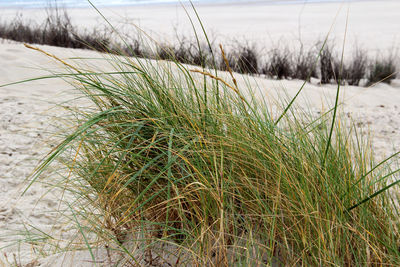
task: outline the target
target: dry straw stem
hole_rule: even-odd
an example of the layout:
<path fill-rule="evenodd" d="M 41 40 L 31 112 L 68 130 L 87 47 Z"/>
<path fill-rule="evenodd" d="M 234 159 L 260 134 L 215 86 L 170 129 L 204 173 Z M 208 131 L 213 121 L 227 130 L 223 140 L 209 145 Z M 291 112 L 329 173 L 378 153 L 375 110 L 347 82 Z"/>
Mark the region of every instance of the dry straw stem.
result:
<path fill-rule="evenodd" d="M 37 47 L 32 46 L 28 44 L 24 43 L 24 45 L 26 48 L 34 50 L 44 54 L 49 57 L 50 57 L 63 64 L 63 65 L 72 69 L 79 73 L 82 72 L 79 69 L 71 65 L 58 57 L 43 50 Z"/>
<path fill-rule="evenodd" d="M 225 55 L 224 49 L 223 48 L 221 43 L 219 46 L 222 56 L 223 59 L 227 68 L 227 69 L 231 76 L 233 82 L 236 88 L 238 88 L 236 79 L 234 77 L 232 71 L 230 67 L 229 62 Z"/>
<path fill-rule="evenodd" d="M 245 101 L 245 100 L 243 96 L 242 96 L 240 92 L 237 88 L 238 87 L 234 87 L 229 84 L 223 79 L 219 77 L 217 77 L 210 73 L 205 71 L 196 69 L 192 69 L 191 72 L 195 73 L 199 73 L 203 75 L 207 76 L 213 79 L 221 82 L 229 88 L 233 90 L 240 98 L 244 103 Z M 235 80 L 234 82 L 236 82 Z"/>

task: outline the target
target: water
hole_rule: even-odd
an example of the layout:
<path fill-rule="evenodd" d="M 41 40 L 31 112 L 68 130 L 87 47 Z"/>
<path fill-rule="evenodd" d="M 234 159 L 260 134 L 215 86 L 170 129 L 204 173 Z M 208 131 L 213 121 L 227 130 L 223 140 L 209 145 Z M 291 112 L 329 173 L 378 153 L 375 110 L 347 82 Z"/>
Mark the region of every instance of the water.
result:
<path fill-rule="evenodd" d="M 146 4 L 169 3 L 175 3 L 180 1 L 174 0 L 92 0 L 92 3 L 98 6 L 116 6 L 131 5 Z M 0 0 L 0 7 L 32 8 L 40 8 L 49 6 L 49 2 L 54 4 L 55 0 Z M 285 4 L 311 2 L 336 2 L 341 0 L 251 0 L 253 1 L 245 0 L 194 0 L 191 2 L 198 3 L 213 3 L 218 2 L 222 3 L 237 2 L 267 2 L 271 4 Z M 75 7 L 85 7 L 89 6 L 87 0 L 57 0 L 58 6 Z"/>

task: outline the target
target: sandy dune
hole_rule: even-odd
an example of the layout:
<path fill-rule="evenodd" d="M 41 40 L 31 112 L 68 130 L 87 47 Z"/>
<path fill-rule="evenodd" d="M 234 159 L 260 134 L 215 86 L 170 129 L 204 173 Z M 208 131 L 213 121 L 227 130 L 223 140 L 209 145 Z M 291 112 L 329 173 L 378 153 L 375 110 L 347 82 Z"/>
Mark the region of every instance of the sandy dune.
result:
<path fill-rule="evenodd" d="M 22 197 L 21 194 L 27 185 L 25 180 L 48 149 L 43 142 L 48 138 L 53 115 L 60 114 L 61 110 L 54 108 L 54 104 L 66 99 L 64 91 L 70 87 L 67 83 L 56 79 L 51 79 L 19 84 L 0 88 L 0 192 L 2 197 L 0 204 L 0 247 L 7 246 L 8 242 L 24 237 L 17 235 L 19 231 L 25 230 L 23 224 L 34 225 L 42 230 L 52 231 L 56 217 L 54 211 L 57 207 L 59 197 L 53 193 L 43 196 L 47 189 L 43 184 L 35 183 Z M 400 84 L 398 80 L 391 86 L 382 84 L 372 88 L 350 87 L 342 87 L 343 110 L 349 117 L 353 118 L 360 128 L 369 128 L 372 132 L 375 154 L 380 158 L 388 155 L 400 147 Z M 0 84 L 36 77 L 47 74 L 45 70 L 33 69 L 39 66 L 46 69 L 53 69 L 60 67 L 50 59 L 38 52 L 27 49 L 21 44 L 0 44 L 1 69 Z M 309 105 L 310 109 L 316 113 L 327 108 L 333 103 L 336 90 L 336 86 L 330 85 L 322 87 L 317 85 L 307 84 L 298 102 L 302 105 Z M 249 77 L 238 77 L 258 89 L 262 95 L 275 97 L 286 89 L 289 95 L 293 95 L 301 85 L 302 81 L 280 81 Z M 42 48 L 63 58 L 75 56 L 88 57 L 102 57 L 95 52 L 49 47 Z M 27 263 L 34 256 L 28 245 L 24 244 L 19 255 L 22 263 Z M 11 259 L 16 246 L 3 249 Z"/>
<path fill-rule="evenodd" d="M 23 236 L 17 234 L 24 231 L 24 225 L 34 225 L 45 231 L 54 229 L 54 222 L 57 216 L 53 211 L 57 208 L 58 202 L 56 193 L 43 194 L 48 191 L 45 185 L 36 182 L 22 197 L 21 194 L 27 185 L 25 180 L 48 150 L 48 146 L 44 143 L 55 129 L 52 125 L 52 116 L 64 111 L 53 107 L 55 103 L 65 100 L 65 92 L 71 86 L 59 79 L 48 79 L 4 87 L 0 87 L 0 247 L 0 267 L 14 262 L 14 253 L 17 263 L 28 264 L 37 256 L 29 245 L 6 247 Z M 293 5 L 285 6 L 285 13 L 279 12 L 283 7 L 261 4 L 220 6 L 216 5 L 199 6 L 198 10 L 208 28 L 215 29 L 224 36 L 242 36 L 256 42 L 260 38 L 277 40 L 279 35 L 295 41 L 300 19 L 304 40 L 314 41 L 315 36 L 324 35 L 328 30 L 339 7 L 337 4 Z M 374 151 L 378 158 L 389 155 L 400 148 L 400 80 L 395 80 L 392 85 L 381 84 L 371 88 L 366 88 L 346 86 L 342 88 L 343 113 L 353 119 L 358 127 L 371 130 Z M 373 53 L 378 49 L 385 51 L 395 45 L 398 36 L 400 1 L 376 1 L 356 2 L 351 4 L 349 35 L 364 45 Z M 59 67 L 53 60 L 35 51 L 29 50 L 21 44 L 2 42 L 0 46 L 0 85 L 49 74 L 43 69 L 52 70 Z M 150 13 L 148 7 L 132 7 L 125 9 L 114 9 L 104 10 L 106 15 L 113 16 L 114 21 L 125 20 L 127 15 L 148 29 L 164 33 L 167 37 L 172 34 L 171 23 L 186 18 L 181 9 L 171 5 L 156 6 Z M 306 86 L 299 100 L 300 105 L 307 105 L 315 113 L 328 109 L 333 103 L 336 91 L 336 85 L 320 86 L 315 82 Z M 298 80 L 280 81 L 251 77 L 245 77 L 243 82 L 251 83 L 263 95 L 274 97 L 286 90 L 289 95 L 294 95 L 303 82 Z M 97 57 L 102 56 L 95 52 L 49 47 L 42 48 L 62 58 L 77 56 L 86 57 Z M 95 23 L 97 15 L 92 11 L 77 9 L 71 13 L 74 20 L 87 25 Z M 53 256 L 39 266 L 78 266 L 76 261 L 63 261 Z M 335 36 L 343 35 L 343 13 L 341 13 Z M 15 14 L 15 10 L 1 10 L 0 17 L 5 18 Z M 24 10 L 27 15 L 34 17 L 43 13 L 39 10 Z M 89 261 L 83 259 L 79 266 L 91 266 Z M 183 28 L 188 29 L 188 25 L 179 23 Z"/>
<path fill-rule="evenodd" d="M 47 142 L 52 135 L 50 132 L 56 132 L 53 117 L 61 112 L 60 108 L 55 107 L 55 103 L 59 103 L 66 99 L 64 91 L 70 87 L 67 83 L 59 79 L 48 79 L 9 86 L 0 88 L 0 229 L 0 248 L 6 247 L 2 251 L 0 258 L 0 265 L 9 266 L 5 262 L 14 263 L 14 252 L 17 256 L 17 263 L 29 263 L 35 256 L 29 245 L 23 243 L 20 248 L 16 241 L 27 237 L 24 233 L 24 227 L 29 228 L 33 225 L 44 231 L 52 232 L 57 215 L 54 211 L 58 208 L 60 196 L 57 192 L 48 192 L 48 187 L 40 183 L 34 184 L 23 196 L 21 195 L 28 185 L 26 180 L 38 163 L 50 148 Z M 26 48 L 21 44 L 0 44 L 0 59 L 2 63 L 0 67 L 0 85 L 16 81 L 48 75 L 50 73 L 40 69 L 54 70 L 60 67 L 54 61 L 39 53 Z M 71 57 L 75 55 L 86 56 L 93 56 L 93 53 L 86 51 L 75 51 L 50 47 L 44 47 L 46 51 L 53 52 L 57 51 L 60 57 Z M 7 247 L 10 243 L 14 246 Z M 7 254 L 8 262 L 6 257 L 3 253 Z"/>

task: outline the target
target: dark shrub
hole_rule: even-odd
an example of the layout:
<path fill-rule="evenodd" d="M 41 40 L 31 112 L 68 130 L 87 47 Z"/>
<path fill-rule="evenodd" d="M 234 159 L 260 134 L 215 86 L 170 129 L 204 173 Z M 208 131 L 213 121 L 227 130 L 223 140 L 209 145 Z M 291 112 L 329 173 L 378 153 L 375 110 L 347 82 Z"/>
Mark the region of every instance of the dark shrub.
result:
<path fill-rule="evenodd" d="M 389 56 L 385 58 L 377 58 L 374 63 L 371 64 L 369 68 L 368 82 L 369 86 L 375 83 L 382 82 L 389 84 L 390 84 L 393 79 L 395 79 L 396 75 L 396 66 L 394 61 L 395 61 L 393 56 Z"/>
<path fill-rule="evenodd" d="M 293 61 L 291 54 L 288 49 L 281 50 L 277 49 L 273 49 L 270 53 L 270 56 L 268 64 L 267 62 L 266 64 L 262 70 L 262 73 L 267 75 L 269 76 L 276 77 L 279 79 L 293 77 L 294 72 L 293 69 L 294 64 Z"/>
<path fill-rule="evenodd" d="M 293 78 L 310 81 L 311 76 L 312 77 L 317 78 L 316 58 L 312 50 L 306 53 L 301 50 L 300 51 L 300 52 L 296 59 L 295 65 L 295 69 L 293 73 Z"/>
<path fill-rule="evenodd" d="M 170 45 L 158 45 L 157 48 L 156 57 L 160 59 L 167 60 L 175 60 L 181 63 L 195 65 L 205 67 L 211 65 L 212 59 L 212 53 L 208 46 L 202 45 L 199 48 L 197 42 L 191 42 L 185 39 L 179 41 L 179 43 L 174 46 Z"/>
<path fill-rule="evenodd" d="M 345 85 L 346 79 L 348 73 L 347 70 L 348 66 L 343 62 L 340 60 L 336 60 L 332 59 L 333 70 L 333 74 L 332 75 L 335 83 L 340 83 L 341 85 Z"/>
<path fill-rule="evenodd" d="M 326 84 L 331 82 L 331 80 L 336 78 L 335 71 L 338 72 L 340 67 L 339 68 L 337 64 L 335 64 L 332 53 L 332 49 L 328 46 L 327 46 L 321 51 L 320 58 L 320 66 L 321 82 L 322 84 Z"/>
<path fill-rule="evenodd" d="M 186 43 L 182 43 L 177 47 L 173 50 L 178 60 L 183 63 L 205 67 L 210 65 L 211 63 L 212 55 L 212 51 L 205 45 L 200 45 L 196 42 L 194 42 L 186 41 Z"/>
<path fill-rule="evenodd" d="M 161 44 L 157 46 L 156 57 L 157 59 L 166 60 L 174 60 L 175 58 L 174 50 L 171 46 L 163 44 Z"/>
<path fill-rule="evenodd" d="M 190 64 L 190 58 L 189 60 L 190 54 L 189 52 L 190 48 L 190 44 L 188 44 L 184 41 L 180 41 L 177 45 L 171 48 L 172 49 L 173 57 L 179 62 L 183 63 Z"/>
<path fill-rule="evenodd" d="M 219 66 L 218 66 L 220 70 L 227 71 L 230 67 L 233 71 L 234 70 L 236 65 L 236 60 L 237 62 L 235 55 L 234 57 L 234 53 L 230 52 L 231 53 L 226 53 L 225 52 L 224 57 L 221 57 L 219 62 Z"/>
<path fill-rule="evenodd" d="M 345 84 L 346 82 L 350 85 L 354 85 L 358 86 L 361 80 L 361 79 L 365 78 L 366 74 L 368 59 L 365 52 L 357 48 L 354 52 L 352 57 L 349 62 L 342 62 L 338 59 L 333 56 L 333 50 L 330 46 L 326 46 L 321 53 L 320 60 L 321 82 L 322 84 L 326 84 L 332 82 L 332 79 L 338 83 Z"/>
<path fill-rule="evenodd" d="M 343 77 L 347 82 L 349 85 L 353 85 L 358 86 L 361 80 L 361 79 L 365 78 L 366 73 L 367 69 L 368 59 L 366 55 L 365 51 L 364 51 L 357 49 L 356 50 L 351 61 L 348 66 L 345 67 L 343 73 Z"/>
<path fill-rule="evenodd" d="M 256 51 L 255 53 L 255 49 L 247 46 L 241 48 L 238 55 L 237 67 L 237 71 L 241 73 L 258 73 L 258 57 Z"/>
<path fill-rule="evenodd" d="M 140 43 L 138 40 L 132 40 L 122 49 L 117 49 L 116 52 L 121 51 L 123 55 L 139 57 L 145 57 L 146 55 L 145 51 L 142 50 Z"/>
<path fill-rule="evenodd" d="M 258 73 L 258 56 L 255 48 L 248 46 L 239 46 L 239 45 L 227 54 L 225 56 L 230 68 L 235 72 L 246 74 L 254 74 Z M 225 59 L 221 59 L 220 65 L 220 69 L 227 70 Z"/>
<path fill-rule="evenodd" d="M 26 22 L 23 19 L 21 15 L 17 15 L 14 20 L 9 23 L 1 23 L 0 28 L 0 38 L 12 40 L 20 42 L 35 43 L 41 43 L 41 39 L 42 35 L 41 30 L 38 26 L 32 23 Z"/>
<path fill-rule="evenodd" d="M 75 32 L 74 27 L 72 26 L 70 18 L 66 12 L 66 11 L 62 12 L 56 8 L 54 9 L 49 9 L 47 18 L 44 24 L 41 28 L 42 28 L 42 43 L 48 45 L 64 47 L 71 47 L 80 46 L 75 43 L 79 42 L 72 35 L 73 32 Z"/>
<path fill-rule="evenodd" d="M 353 56 L 349 62 L 345 63 L 346 62 L 341 63 L 341 62 L 337 60 L 333 60 L 333 64 L 334 74 L 335 79 L 342 84 L 348 83 L 350 85 L 358 86 L 361 80 L 361 79 L 365 78 L 367 67 L 368 60 L 365 52 L 358 49 L 356 49 L 353 54 Z"/>
<path fill-rule="evenodd" d="M 89 49 L 101 51 L 103 52 L 108 50 L 110 42 L 106 32 L 97 31 L 96 29 L 89 33 L 78 34 L 72 24 L 70 18 L 66 12 L 67 11 L 61 11 L 57 8 L 47 10 L 47 18 L 43 24 L 39 25 L 32 21 L 25 20 L 19 15 L 10 23 L 4 23 L 0 24 L 0 38 L 8 39 L 21 42 L 50 45 L 55 46 L 73 48 Z"/>
<path fill-rule="evenodd" d="M 82 34 L 72 33 L 72 37 L 71 44 L 73 48 L 88 49 L 94 50 L 102 52 L 113 52 L 111 41 L 106 32 L 102 34 L 98 31 L 94 29 L 92 33 L 88 33 L 86 32 Z"/>
<path fill-rule="evenodd" d="M 195 65 L 202 66 L 204 67 L 211 66 L 212 58 L 212 51 L 208 48 L 202 47 L 204 48 L 195 48 L 191 50 L 189 50 L 190 54 L 190 64 Z"/>

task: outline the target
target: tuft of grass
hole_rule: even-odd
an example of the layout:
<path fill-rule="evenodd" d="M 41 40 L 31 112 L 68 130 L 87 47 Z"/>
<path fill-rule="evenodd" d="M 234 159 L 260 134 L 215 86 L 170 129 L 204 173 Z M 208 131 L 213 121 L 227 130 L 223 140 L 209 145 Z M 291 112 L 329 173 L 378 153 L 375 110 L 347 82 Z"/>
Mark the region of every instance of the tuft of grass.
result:
<path fill-rule="evenodd" d="M 295 65 L 293 61 L 292 55 L 288 49 L 280 50 L 282 49 L 274 49 L 270 51 L 269 60 L 262 69 L 262 73 L 272 77 L 276 77 L 278 79 L 285 79 L 293 77 L 294 72 L 293 68 Z"/>
<path fill-rule="evenodd" d="M 237 64 L 236 68 L 239 73 L 245 73 L 243 74 L 252 73 L 258 73 L 258 56 L 254 48 L 248 46 L 244 46 L 239 49 L 239 51 L 237 55 Z"/>
<path fill-rule="evenodd" d="M 195 43 L 185 38 L 180 40 L 176 46 L 163 44 L 157 46 L 157 50 L 154 58 L 159 59 L 165 60 L 176 61 L 185 64 L 195 65 L 204 67 L 207 66 L 211 67 L 212 61 L 212 52 L 208 46 L 203 44 L 199 46 Z"/>
<path fill-rule="evenodd" d="M 370 69 L 368 76 L 368 84 L 370 85 L 382 82 L 389 84 L 390 84 L 392 80 L 396 78 L 397 72 L 396 64 L 394 58 L 394 56 L 390 55 L 384 58 L 376 58 L 374 62 L 371 64 Z"/>
<path fill-rule="evenodd" d="M 349 85 L 359 86 L 361 80 L 366 77 L 368 64 L 368 58 L 366 52 L 357 48 L 354 53 L 352 58 L 351 61 L 348 66 L 344 66 L 343 69 L 343 79 L 346 80 Z"/>
<path fill-rule="evenodd" d="M 306 81 L 310 81 L 311 78 L 317 78 L 318 76 L 317 72 L 316 55 L 318 55 L 311 50 L 305 53 L 301 47 L 300 51 L 295 60 L 295 69 L 293 72 L 293 78 L 300 79 Z"/>
<path fill-rule="evenodd" d="M 320 57 L 320 66 L 321 84 L 326 84 L 331 83 L 332 80 L 337 80 L 337 75 L 339 74 L 340 70 L 340 64 L 336 61 L 334 59 L 332 48 L 328 45 L 326 45 L 322 51 Z"/>
<path fill-rule="evenodd" d="M 391 182 L 398 170 L 390 170 L 386 160 L 375 167 L 371 149 L 364 138 L 355 133 L 356 128 L 349 125 L 339 115 L 340 123 L 332 124 L 328 113 L 320 117 L 311 117 L 299 107 L 295 109 L 276 108 L 273 113 L 265 100 L 255 98 L 255 88 L 243 87 L 227 65 L 229 81 L 206 71 L 183 65 L 174 57 L 164 63 L 109 54 L 104 60 L 113 67 L 114 72 L 80 68 L 50 55 L 67 67 L 69 80 L 90 104 L 86 107 L 71 110 L 73 128 L 65 131 L 65 135 L 37 169 L 33 181 L 39 178 L 53 163 L 64 165 L 68 171 L 65 175 L 59 170 L 57 184 L 77 198 L 69 207 L 85 245 L 89 250 L 102 245 L 124 256 L 118 264 L 163 264 L 175 266 L 216 266 L 325 265 L 354 266 L 377 265 L 396 265 L 400 260 L 398 211 L 394 204 L 397 200 L 388 190 L 399 182 Z M 285 112 L 277 124 L 274 119 L 279 112 Z"/>
<path fill-rule="evenodd" d="M 258 74 L 259 64 L 259 58 L 258 54 L 253 46 L 247 45 L 238 45 L 232 49 L 228 54 L 227 52 L 226 59 L 228 63 L 228 66 L 223 58 L 219 65 L 221 70 L 228 70 L 229 68 L 235 72 L 243 74 Z"/>

